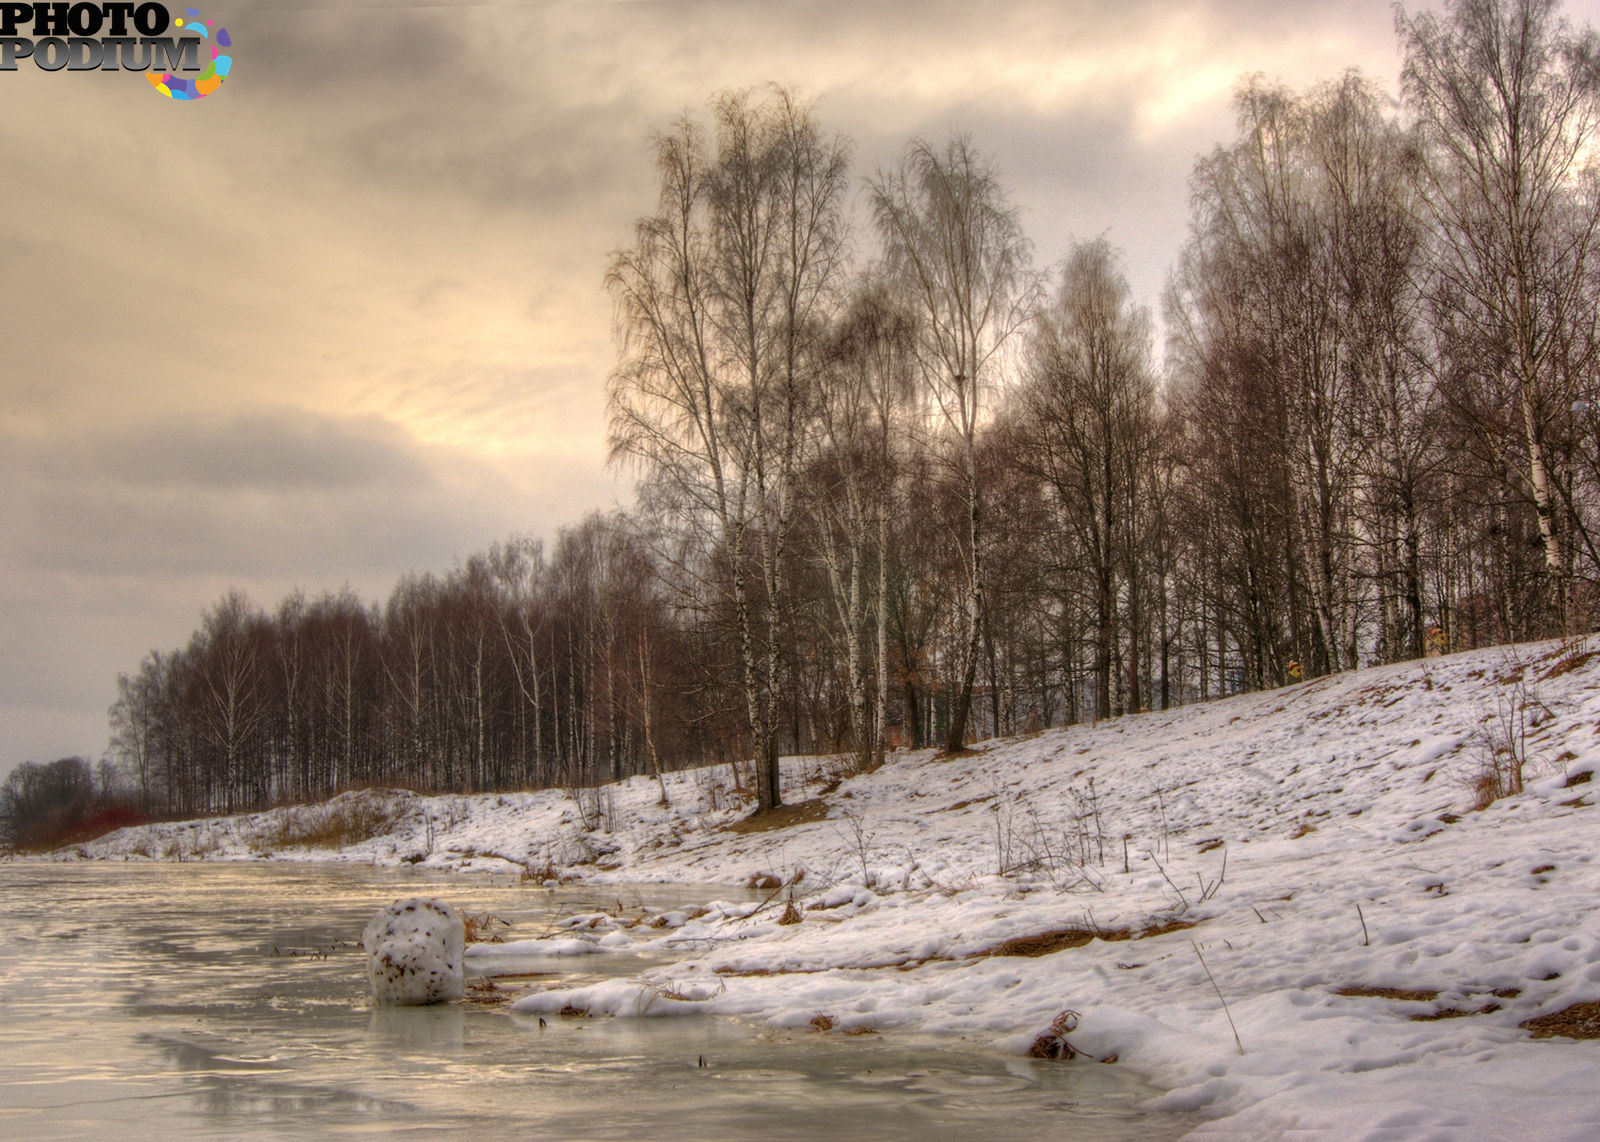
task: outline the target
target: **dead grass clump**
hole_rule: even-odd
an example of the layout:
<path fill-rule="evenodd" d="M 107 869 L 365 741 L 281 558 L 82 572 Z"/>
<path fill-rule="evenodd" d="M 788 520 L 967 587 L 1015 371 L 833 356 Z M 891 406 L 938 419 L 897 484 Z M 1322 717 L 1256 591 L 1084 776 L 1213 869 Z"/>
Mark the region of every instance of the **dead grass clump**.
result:
<path fill-rule="evenodd" d="M 1145 939 L 1188 930 L 1197 926 L 1198 921 L 1172 919 L 1161 923 L 1149 925 L 1140 930 L 1131 937 L 1123 937 L 1115 935 L 1103 936 L 1107 939 L 1132 938 Z"/>
<path fill-rule="evenodd" d="M 991 957 L 1002 957 L 1009 956 L 1037 958 L 1062 950 L 1084 946 L 1096 938 L 1097 933 L 1082 929 L 1068 928 L 1008 939 L 980 954 Z"/>
<path fill-rule="evenodd" d="M 1070 1060 L 1084 1054 L 1067 1040 L 1067 1035 L 1076 1030 L 1081 1016 L 1075 1011 L 1065 1010 L 1058 1014 L 1045 1032 L 1037 1036 L 1027 1052 L 1028 1057 L 1038 1059 Z M 1118 1062 L 1118 1055 L 1114 1053 L 1096 1061 L 1110 1064 Z"/>
<path fill-rule="evenodd" d="M 1535 1039 L 1558 1037 L 1587 1040 L 1600 1039 L 1600 1002 L 1576 1003 L 1556 1013 L 1531 1018 L 1520 1023 L 1519 1027 L 1528 1030 Z"/>
<path fill-rule="evenodd" d="M 1334 994 L 1346 997 L 1373 998 L 1381 998 L 1406 1002 L 1433 1002 L 1439 994 L 1438 990 L 1418 989 L 1405 989 L 1352 985 L 1335 989 Z"/>
<path fill-rule="evenodd" d="M 769 890 L 778 888 L 782 886 L 781 878 L 765 873 L 756 873 L 747 879 L 746 888 L 754 890 Z"/>
<path fill-rule="evenodd" d="M 1540 676 L 1540 681 L 1547 681 L 1561 676 L 1585 665 L 1594 657 L 1594 651 L 1579 651 L 1568 654 L 1560 659 L 1548 670 Z"/>
<path fill-rule="evenodd" d="M 778 922 L 780 926 L 796 925 L 802 922 L 803 916 L 791 898 Z"/>
<path fill-rule="evenodd" d="M 406 806 L 390 794 L 381 791 L 369 790 L 343 794 L 324 804 L 284 808 L 276 812 L 272 823 L 262 840 L 268 848 L 341 848 L 389 833 L 406 812 Z"/>
<path fill-rule="evenodd" d="M 504 936 L 493 929 L 497 928 L 510 928 L 510 922 L 486 912 L 481 914 L 468 914 L 464 916 L 465 934 L 465 942 L 469 944 L 476 943 L 504 943 Z"/>
<path fill-rule="evenodd" d="M 512 997 L 510 992 L 499 987 L 493 979 L 484 977 L 467 982 L 462 1000 L 470 1005 L 490 1007 L 500 1006 L 508 1003 Z"/>
<path fill-rule="evenodd" d="M 541 863 L 536 863 L 531 860 L 523 863 L 523 870 L 518 880 L 524 882 L 531 882 L 541 884 L 551 881 L 561 882 L 563 875 L 547 853 Z"/>
<path fill-rule="evenodd" d="M 1466 1017 L 1493 1013 L 1502 1009 L 1498 1003 L 1490 1003 L 1474 1010 L 1466 1010 L 1451 1008 L 1440 1009 L 1432 1012 L 1414 1014 L 1409 1017 L 1411 1021 L 1427 1022 Z"/>
<path fill-rule="evenodd" d="M 1196 921 L 1171 920 L 1137 929 L 1124 928 L 1105 929 L 1065 928 L 1008 939 L 980 953 L 975 958 L 1011 956 L 1035 958 L 1072 948 L 1082 947 L 1097 939 L 1109 942 L 1127 941 L 1165 935 L 1190 929 L 1196 926 Z"/>
<path fill-rule="evenodd" d="M 782 805 L 770 811 L 757 811 L 726 826 L 726 830 L 738 834 L 747 834 L 775 830 L 825 819 L 828 811 L 828 805 L 818 798 L 804 802 Z"/>
<path fill-rule="evenodd" d="M 814 1030 L 820 1032 L 826 1032 L 833 1029 L 836 1022 L 833 1016 L 822 1014 L 818 1014 L 809 1021 L 809 1026 Z"/>

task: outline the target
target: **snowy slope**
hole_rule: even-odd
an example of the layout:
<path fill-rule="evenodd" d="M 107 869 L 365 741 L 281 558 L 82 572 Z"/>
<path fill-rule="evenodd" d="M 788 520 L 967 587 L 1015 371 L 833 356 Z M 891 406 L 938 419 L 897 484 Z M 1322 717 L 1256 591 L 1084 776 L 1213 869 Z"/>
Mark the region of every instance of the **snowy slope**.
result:
<path fill-rule="evenodd" d="M 1600 787 L 1600 640 L 1476 652 L 1353 673 L 1266 693 L 995 743 L 959 759 L 902 753 L 876 773 L 843 778 L 834 759 L 789 759 L 784 797 L 814 819 L 783 828 L 731 831 L 744 814 L 728 767 L 667 776 L 667 807 L 654 780 L 638 778 L 577 801 L 563 791 L 456 799 L 382 793 L 346 795 L 346 804 L 377 802 L 398 819 L 385 834 L 333 852 L 285 847 L 282 814 L 127 830 L 78 850 L 83 856 L 332 859 L 581 876 L 596 883 L 653 880 L 741 885 L 763 875 L 784 883 L 757 903 L 721 903 L 703 915 L 576 917 L 570 935 L 606 952 L 673 951 L 673 964 L 587 988 L 528 993 L 519 1010 L 625 1015 L 707 1011 L 796 1026 L 953 1034 L 1023 1052 L 1063 1009 L 1080 1013 L 1069 1043 L 1094 1058 L 1114 1056 L 1168 1091 L 1160 1105 L 1201 1111 L 1214 1121 L 1196 1136 L 1600 1138 L 1600 1042 L 1531 1038 L 1520 1022 L 1600 1000 Z M 1495 738 L 1523 737 L 1528 788 L 1476 811 L 1474 784 Z M 492 972 L 494 945 L 476 945 L 468 962 Z"/>

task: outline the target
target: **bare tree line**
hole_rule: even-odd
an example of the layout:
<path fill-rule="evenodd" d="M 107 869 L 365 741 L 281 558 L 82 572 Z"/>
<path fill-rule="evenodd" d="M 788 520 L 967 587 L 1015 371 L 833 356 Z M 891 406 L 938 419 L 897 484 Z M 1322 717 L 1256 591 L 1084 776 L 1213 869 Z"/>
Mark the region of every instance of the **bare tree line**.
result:
<path fill-rule="evenodd" d="M 1236 137 L 1196 163 L 1190 233 L 1161 303 L 1168 338 L 1158 359 L 1152 315 L 1132 297 L 1115 248 L 1086 240 L 1042 274 L 996 165 L 966 136 L 908 143 L 900 163 L 867 179 L 871 229 L 851 232 L 849 145 L 783 88 L 719 95 L 706 122 L 687 114 L 654 139 L 658 201 L 607 265 L 620 349 L 608 392 L 613 453 L 641 476 L 636 509 L 569 527 L 548 550 L 526 539 L 495 546 L 446 576 L 409 576 L 380 608 L 345 594 L 288 598 L 270 615 L 228 594 L 182 650 L 153 655 L 120 682 L 111 753 L 142 803 L 163 812 L 239 809 L 376 782 L 452 791 L 583 783 L 710 761 L 748 760 L 759 806 L 779 805 L 778 754 L 851 751 L 868 768 L 896 743 L 960 749 L 976 738 L 1169 706 L 1436 651 L 1588 629 L 1595 617 L 1600 491 L 1596 130 L 1600 91 L 1596 38 L 1543 0 L 1454 0 L 1443 14 L 1396 17 L 1405 62 L 1399 106 L 1356 72 L 1300 92 L 1253 77 L 1239 85 Z"/>

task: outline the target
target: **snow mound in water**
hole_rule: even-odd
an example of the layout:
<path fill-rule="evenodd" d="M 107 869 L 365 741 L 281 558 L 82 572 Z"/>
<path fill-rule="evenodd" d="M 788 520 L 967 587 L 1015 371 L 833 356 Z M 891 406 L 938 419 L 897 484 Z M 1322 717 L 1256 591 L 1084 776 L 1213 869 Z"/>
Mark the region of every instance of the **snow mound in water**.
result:
<path fill-rule="evenodd" d="M 460 998 L 463 993 L 462 967 L 465 931 L 462 917 L 449 905 L 435 898 L 417 897 L 398 900 L 379 911 L 364 929 L 363 944 L 367 954 L 368 971 L 375 1001 L 381 1005 L 424 1005 Z"/>

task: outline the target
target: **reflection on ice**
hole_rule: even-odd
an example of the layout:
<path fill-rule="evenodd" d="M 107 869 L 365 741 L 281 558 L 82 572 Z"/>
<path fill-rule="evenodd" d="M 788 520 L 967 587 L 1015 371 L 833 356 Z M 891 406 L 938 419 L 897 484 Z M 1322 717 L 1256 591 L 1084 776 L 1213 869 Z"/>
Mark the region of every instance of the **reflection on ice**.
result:
<path fill-rule="evenodd" d="M 372 1044 L 379 1049 L 460 1053 L 465 1041 L 465 1009 L 454 1005 L 435 1005 L 431 1006 L 374 1006 L 370 1017 L 369 1028 Z"/>

